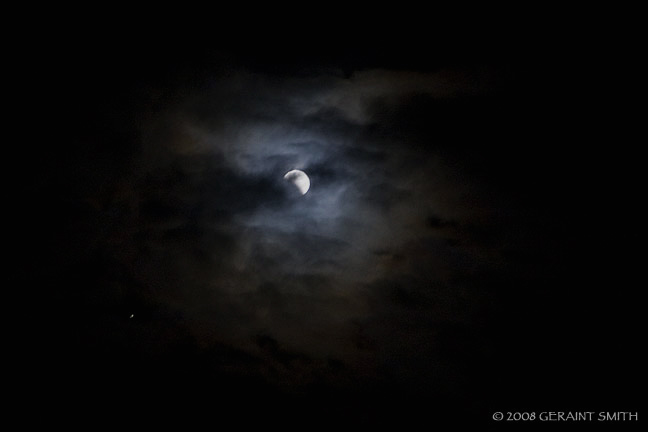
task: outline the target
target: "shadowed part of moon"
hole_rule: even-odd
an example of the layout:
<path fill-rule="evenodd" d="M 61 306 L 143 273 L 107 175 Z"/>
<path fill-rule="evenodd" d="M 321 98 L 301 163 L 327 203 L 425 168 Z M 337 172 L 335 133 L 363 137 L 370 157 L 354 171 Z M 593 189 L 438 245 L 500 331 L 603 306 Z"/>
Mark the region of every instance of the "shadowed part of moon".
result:
<path fill-rule="evenodd" d="M 284 179 L 293 183 L 298 189 L 302 195 L 306 194 L 310 187 L 310 180 L 306 173 L 300 170 L 291 170 L 284 175 Z"/>

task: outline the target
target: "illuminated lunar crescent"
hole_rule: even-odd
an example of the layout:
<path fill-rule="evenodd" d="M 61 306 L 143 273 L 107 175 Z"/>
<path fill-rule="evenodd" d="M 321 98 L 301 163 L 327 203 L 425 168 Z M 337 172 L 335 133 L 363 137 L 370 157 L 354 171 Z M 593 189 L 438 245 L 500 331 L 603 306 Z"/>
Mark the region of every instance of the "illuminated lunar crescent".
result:
<path fill-rule="evenodd" d="M 300 170 L 291 170 L 284 175 L 284 179 L 293 183 L 298 189 L 302 195 L 306 194 L 310 187 L 310 180 L 306 173 Z"/>

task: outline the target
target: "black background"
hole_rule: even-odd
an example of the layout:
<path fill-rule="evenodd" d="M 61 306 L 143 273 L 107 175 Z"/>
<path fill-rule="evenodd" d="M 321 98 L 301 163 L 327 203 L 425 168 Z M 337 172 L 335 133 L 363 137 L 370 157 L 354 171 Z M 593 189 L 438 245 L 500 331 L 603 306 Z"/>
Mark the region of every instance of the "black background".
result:
<path fill-rule="evenodd" d="M 188 17 L 157 19 L 88 19 L 53 27 L 20 49 L 20 102 L 30 114 L 16 148 L 19 170 L 8 161 L 8 236 L 12 240 L 6 289 L 23 295 L 16 332 L 23 356 L 13 377 L 22 382 L 16 404 L 29 417 L 88 425 L 137 421 L 143 425 L 194 424 L 223 427 L 226 420 L 252 424 L 307 428 L 353 424 L 372 426 L 387 424 L 397 427 L 465 423 L 489 425 L 494 411 L 637 411 L 641 371 L 641 249 L 638 139 L 630 132 L 638 116 L 632 108 L 635 53 L 622 33 L 613 38 L 601 27 L 587 29 L 573 20 L 545 25 L 518 19 L 516 25 L 468 25 L 440 31 L 435 22 L 405 16 L 395 24 L 355 16 L 335 25 L 307 25 L 308 19 L 243 21 L 238 27 L 225 12 L 214 15 L 215 23 L 191 25 Z M 101 250 L 93 250 L 87 234 L 102 229 L 75 199 L 90 196 L 118 178 L 125 164 L 136 153 L 142 112 L 151 110 L 147 89 L 161 89 L 170 104 L 188 89 L 199 88 L 211 76 L 242 68 L 280 77 L 304 75 L 336 67 L 349 75 L 358 70 L 377 68 L 434 71 L 444 67 L 476 68 L 485 65 L 497 75 L 487 96 L 437 106 L 423 102 L 401 115 L 399 122 L 422 152 L 437 151 L 469 170 L 498 193 L 512 228 L 524 232 L 526 250 L 511 252 L 509 270 L 481 281 L 491 294 L 468 328 L 449 329 L 442 340 L 447 362 L 456 365 L 463 381 L 454 393 L 394 381 L 308 388 L 295 394 L 278 389 L 251 375 L 215 370 L 208 365 L 233 354 L 225 347 L 204 352 L 178 335 L 171 335 L 163 356 L 138 346 L 138 338 L 90 311 L 82 290 L 109 276 L 128 280 Z M 426 149 L 426 118 L 442 115 L 445 127 L 435 133 L 455 137 L 453 147 Z M 180 319 L 171 311 L 160 309 L 134 286 L 129 302 L 164 323 Z"/>

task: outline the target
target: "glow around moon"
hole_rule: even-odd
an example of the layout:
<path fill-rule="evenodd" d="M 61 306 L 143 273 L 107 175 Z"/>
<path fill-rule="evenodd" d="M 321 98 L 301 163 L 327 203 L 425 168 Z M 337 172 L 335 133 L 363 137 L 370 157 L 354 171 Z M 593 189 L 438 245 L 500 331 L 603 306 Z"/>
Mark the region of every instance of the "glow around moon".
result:
<path fill-rule="evenodd" d="M 300 170 L 291 170 L 284 175 L 284 179 L 293 183 L 298 189 L 302 195 L 306 194 L 310 187 L 310 180 L 306 173 Z"/>

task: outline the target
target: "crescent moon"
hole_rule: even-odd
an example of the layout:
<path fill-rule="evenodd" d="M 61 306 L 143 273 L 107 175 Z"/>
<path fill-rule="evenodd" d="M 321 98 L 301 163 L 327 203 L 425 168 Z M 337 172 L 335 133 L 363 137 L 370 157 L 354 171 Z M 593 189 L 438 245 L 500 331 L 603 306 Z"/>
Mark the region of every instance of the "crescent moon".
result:
<path fill-rule="evenodd" d="M 298 189 L 302 195 L 306 194 L 310 187 L 310 180 L 306 173 L 300 170 L 291 170 L 284 175 L 284 179 L 293 183 Z"/>

